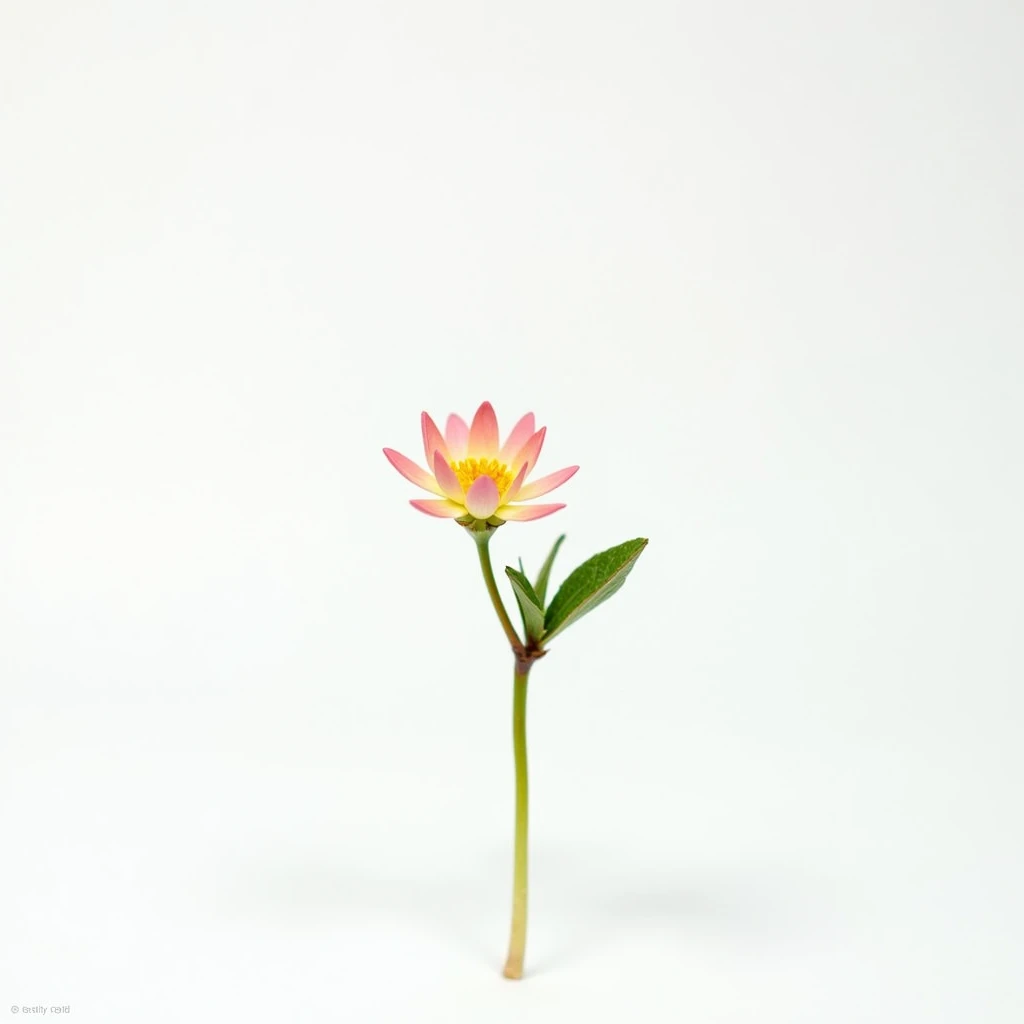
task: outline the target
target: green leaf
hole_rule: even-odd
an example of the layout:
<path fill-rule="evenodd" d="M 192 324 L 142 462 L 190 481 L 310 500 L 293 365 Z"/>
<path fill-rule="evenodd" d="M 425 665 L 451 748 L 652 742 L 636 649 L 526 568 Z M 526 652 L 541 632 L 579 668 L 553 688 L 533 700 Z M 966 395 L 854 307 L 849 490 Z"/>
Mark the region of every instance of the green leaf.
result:
<path fill-rule="evenodd" d="M 545 639 L 550 639 L 614 594 L 620 589 L 636 561 L 648 542 L 646 538 L 638 538 L 624 543 L 593 556 L 573 571 L 563 584 L 547 609 L 545 620 Z"/>
<path fill-rule="evenodd" d="M 526 635 L 528 640 L 539 640 L 544 632 L 544 613 L 543 606 L 525 574 L 511 567 L 506 567 L 505 571 L 511 582 L 522 616 Z"/>
<path fill-rule="evenodd" d="M 556 540 L 552 549 L 544 563 L 538 575 L 534 589 L 541 605 L 543 606 L 545 600 L 550 574 L 554 560 L 561 545 L 565 539 L 564 533 Z"/>

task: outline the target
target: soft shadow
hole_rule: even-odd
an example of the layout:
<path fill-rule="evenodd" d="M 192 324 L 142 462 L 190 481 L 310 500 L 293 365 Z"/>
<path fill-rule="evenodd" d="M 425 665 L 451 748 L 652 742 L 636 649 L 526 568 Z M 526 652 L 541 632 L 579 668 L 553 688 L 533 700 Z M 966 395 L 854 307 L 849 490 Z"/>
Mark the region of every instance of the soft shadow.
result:
<path fill-rule="evenodd" d="M 820 881 L 794 866 L 756 863 L 720 867 L 690 863 L 672 867 L 660 862 L 625 867 L 616 854 L 604 859 L 593 850 L 549 850 L 535 858 L 533 894 L 538 909 L 533 923 L 545 926 L 548 937 L 534 943 L 531 974 L 542 974 L 574 964 L 601 951 L 605 946 L 625 935 L 656 935 L 669 941 L 717 943 L 738 947 L 818 945 L 831 929 L 836 894 Z"/>
<path fill-rule="evenodd" d="M 479 870 L 469 869 L 462 875 L 416 875 L 386 870 L 386 866 L 348 856 L 327 862 L 298 858 L 288 862 L 269 860 L 233 866 L 214 880 L 210 899 L 218 913 L 230 917 L 273 919 L 286 927 L 315 928 L 366 915 L 386 916 L 430 934 L 439 935 L 463 954 L 493 969 L 502 950 L 507 922 L 501 925 L 505 888 Z"/>
<path fill-rule="evenodd" d="M 742 947 L 820 942 L 834 906 L 834 893 L 796 868 L 755 863 L 722 867 L 687 863 L 672 867 L 660 862 L 622 864 L 621 853 L 596 848 L 538 847 L 531 858 L 529 974 L 536 977 L 580 963 L 626 935 L 659 935 L 671 941 L 719 942 Z M 297 856 L 288 862 L 273 857 L 227 868 L 213 880 L 212 904 L 219 914 L 234 917 L 271 919 L 286 927 L 315 928 L 366 915 L 385 915 L 445 940 L 452 948 L 489 970 L 497 970 L 505 953 L 511 900 L 511 866 L 508 851 L 495 849 L 468 856 L 457 874 L 440 874 L 434 865 L 415 875 L 346 853 L 328 861 Z"/>

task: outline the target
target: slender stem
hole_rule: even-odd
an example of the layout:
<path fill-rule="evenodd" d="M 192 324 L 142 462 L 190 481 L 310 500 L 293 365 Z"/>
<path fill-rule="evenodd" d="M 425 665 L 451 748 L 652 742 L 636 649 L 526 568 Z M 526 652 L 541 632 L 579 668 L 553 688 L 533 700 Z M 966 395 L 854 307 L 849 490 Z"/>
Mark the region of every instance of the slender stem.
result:
<path fill-rule="evenodd" d="M 528 771 L 526 741 L 526 701 L 529 666 L 521 671 L 518 667 L 514 675 L 513 737 L 516 777 L 516 822 L 512 922 L 508 955 L 503 973 L 506 978 L 518 979 L 522 978 L 526 936 L 528 879 Z"/>
<path fill-rule="evenodd" d="M 528 803 L 528 776 L 526 738 L 526 700 L 528 675 L 533 660 L 544 652 L 523 645 L 508 615 L 496 584 L 489 553 L 490 531 L 473 533 L 486 586 L 496 613 L 512 648 L 515 659 L 513 714 L 513 742 L 516 778 L 516 814 L 512 921 L 508 955 L 503 973 L 506 978 L 518 979 L 522 977 L 525 948 L 527 913 Z"/>
<path fill-rule="evenodd" d="M 497 587 L 491 564 L 489 552 L 489 545 L 490 533 L 473 534 L 477 545 L 481 568 L 490 598 L 506 635 L 514 651 L 520 650 L 522 645 L 515 629 L 508 615 Z"/>

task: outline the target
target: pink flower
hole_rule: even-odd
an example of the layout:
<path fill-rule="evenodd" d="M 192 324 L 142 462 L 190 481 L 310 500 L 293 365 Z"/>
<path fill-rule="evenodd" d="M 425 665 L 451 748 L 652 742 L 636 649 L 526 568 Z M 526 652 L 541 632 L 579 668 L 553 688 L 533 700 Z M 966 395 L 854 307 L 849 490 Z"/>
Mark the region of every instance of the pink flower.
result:
<path fill-rule="evenodd" d="M 449 415 L 444 436 L 426 412 L 421 417 L 425 456 L 430 471 L 426 471 L 407 457 L 386 447 L 384 453 L 393 466 L 409 481 L 440 497 L 412 500 L 411 504 L 421 511 L 440 518 L 472 518 L 524 521 L 537 519 L 564 508 L 564 504 L 516 504 L 547 494 L 572 477 L 579 467 L 571 466 L 529 483 L 524 482 L 537 463 L 547 428 L 536 430 L 533 412 L 521 417 L 501 446 L 495 412 L 489 402 L 484 402 L 477 411 L 470 426 L 456 414 Z"/>

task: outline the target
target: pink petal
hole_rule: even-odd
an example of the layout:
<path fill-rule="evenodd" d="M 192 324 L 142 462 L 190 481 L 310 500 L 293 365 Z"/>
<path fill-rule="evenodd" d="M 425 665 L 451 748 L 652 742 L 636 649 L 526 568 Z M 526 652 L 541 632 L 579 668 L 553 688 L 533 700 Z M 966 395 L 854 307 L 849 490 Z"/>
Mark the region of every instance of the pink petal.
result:
<path fill-rule="evenodd" d="M 565 507 L 565 504 L 540 504 L 538 505 L 506 505 L 498 509 L 497 514 L 498 518 L 509 521 L 528 521 L 538 519 L 551 514 Z"/>
<path fill-rule="evenodd" d="M 494 480 L 489 476 L 479 476 L 470 487 L 465 496 L 465 506 L 473 516 L 479 519 L 489 518 L 495 511 L 500 503 L 500 496 Z"/>
<path fill-rule="evenodd" d="M 446 426 L 445 437 L 449 452 L 452 461 L 458 462 L 465 458 L 468 449 L 469 435 L 469 427 L 461 417 L 454 413 L 449 415 Z"/>
<path fill-rule="evenodd" d="M 448 449 L 443 437 L 428 413 L 422 412 L 421 423 L 427 465 L 432 465 L 434 451 L 441 451 L 445 458 L 449 457 Z"/>
<path fill-rule="evenodd" d="M 393 466 L 409 481 L 426 490 L 440 495 L 444 493 L 433 477 L 407 457 L 392 449 L 384 448 L 384 453 Z"/>
<path fill-rule="evenodd" d="M 519 468 L 525 461 L 535 467 L 541 450 L 546 433 L 546 428 L 542 428 L 535 433 L 530 438 L 519 451 L 513 460 L 512 469 L 517 472 Z"/>
<path fill-rule="evenodd" d="M 429 515 L 440 518 L 456 518 L 466 514 L 466 510 L 463 506 L 448 500 L 426 499 L 419 499 L 409 501 L 417 509 Z"/>
<path fill-rule="evenodd" d="M 469 441 L 469 453 L 471 457 L 490 459 L 496 457 L 498 448 L 498 427 L 495 413 L 493 408 L 489 402 L 483 402 L 475 414 L 470 428 Z"/>
<path fill-rule="evenodd" d="M 534 481 L 522 488 L 518 495 L 518 500 L 525 501 L 547 494 L 561 485 L 573 476 L 579 468 L 578 466 L 571 466 Z"/>
<path fill-rule="evenodd" d="M 534 414 L 530 412 L 523 416 L 514 427 L 499 454 L 499 461 L 509 465 L 512 459 L 535 432 Z"/>
<path fill-rule="evenodd" d="M 502 498 L 503 503 L 516 500 L 529 469 L 529 463 L 524 463 L 515 478 Z"/>
<path fill-rule="evenodd" d="M 444 494 L 449 498 L 461 504 L 465 498 L 464 492 L 457 476 L 443 457 L 440 451 L 434 451 L 433 463 L 436 480 L 441 487 Z"/>

